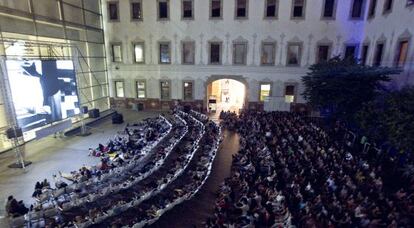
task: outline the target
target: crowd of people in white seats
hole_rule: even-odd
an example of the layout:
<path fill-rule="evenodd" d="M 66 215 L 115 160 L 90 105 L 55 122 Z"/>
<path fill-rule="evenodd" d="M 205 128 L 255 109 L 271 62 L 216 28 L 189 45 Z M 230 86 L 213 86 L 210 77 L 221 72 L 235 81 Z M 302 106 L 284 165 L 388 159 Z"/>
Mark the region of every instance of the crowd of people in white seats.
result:
<path fill-rule="evenodd" d="M 100 164 L 92 167 L 88 167 L 84 166 L 77 171 L 66 174 L 62 173 L 58 176 L 54 175 L 56 188 L 51 187 L 50 183 L 46 179 L 42 182 L 36 182 L 35 191 L 32 196 L 36 198 L 36 203 L 27 210 L 20 209 L 18 214 L 15 211 L 13 196 L 9 197 L 11 206 L 6 205 L 6 210 L 9 216 L 16 218 L 11 220 L 11 225 L 15 222 L 25 222 L 26 224 L 42 226 L 47 225 L 51 225 L 66 222 L 57 209 L 63 210 L 74 205 L 78 205 L 91 201 L 91 196 L 96 195 L 103 194 L 101 190 L 109 180 L 117 178 L 120 173 L 129 166 L 134 166 L 133 162 L 139 162 L 145 155 L 150 147 L 157 142 L 157 138 L 164 136 L 170 131 L 171 125 L 163 116 L 157 118 L 148 119 L 137 124 L 127 126 L 124 132 L 120 133 L 108 142 L 105 146 L 101 144 L 95 149 L 90 151 L 90 155 L 98 156 L 97 150 L 101 159 Z M 47 218 L 37 219 L 40 214 L 45 215 L 47 211 L 52 211 L 56 211 Z M 19 204 L 22 209 L 24 205 L 21 201 Z M 69 184 L 62 180 L 73 182 Z M 31 221 L 34 216 L 36 221 Z"/>
<path fill-rule="evenodd" d="M 206 221 L 206 227 L 279 227 L 281 219 L 289 219 L 289 224 L 298 227 L 385 227 L 389 228 L 412 227 L 414 223 L 414 183 L 395 178 L 392 174 L 398 172 L 399 155 L 393 156 L 386 154 L 363 154 L 361 148 L 343 140 L 344 129 L 339 123 L 326 130 L 309 120 L 296 114 L 284 112 L 269 112 L 247 111 L 237 116 L 231 113 L 222 113 L 223 125 L 231 129 L 236 129 L 241 136 L 239 153 L 233 157 L 231 177 L 225 180 L 218 193 L 214 215 Z M 284 208 L 283 215 L 274 206 L 282 202 Z"/>

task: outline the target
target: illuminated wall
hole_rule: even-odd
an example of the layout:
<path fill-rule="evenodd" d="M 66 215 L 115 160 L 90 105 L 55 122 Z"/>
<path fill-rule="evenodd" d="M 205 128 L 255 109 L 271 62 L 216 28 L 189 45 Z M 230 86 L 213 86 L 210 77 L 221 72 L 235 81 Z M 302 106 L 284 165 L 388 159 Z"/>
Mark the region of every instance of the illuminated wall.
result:
<path fill-rule="evenodd" d="M 71 59 L 75 61 L 81 105 L 91 108 L 98 108 L 102 111 L 109 109 L 108 82 L 101 9 L 100 0 L 0 0 L 0 55 L 5 56 L 9 59 L 19 59 L 23 58 L 40 59 L 54 58 L 61 59 Z M 0 98 L 0 129 L 4 131 L 6 126 L 3 102 Z M 13 40 L 19 42 L 9 42 Z"/>

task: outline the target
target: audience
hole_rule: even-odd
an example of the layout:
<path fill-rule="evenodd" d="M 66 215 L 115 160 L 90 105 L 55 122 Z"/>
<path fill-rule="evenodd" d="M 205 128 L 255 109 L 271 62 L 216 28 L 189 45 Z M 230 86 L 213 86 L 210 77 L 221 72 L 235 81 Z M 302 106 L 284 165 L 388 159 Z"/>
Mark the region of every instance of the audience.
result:
<path fill-rule="evenodd" d="M 288 227 L 293 225 L 299 227 L 411 227 L 414 223 L 414 183 L 403 183 L 399 180 L 390 180 L 389 176 L 392 158 L 384 158 L 384 154 L 378 155 L 364 155 L 358 147 L 353 147 L 343 140 L 343 127 L 338 124 L 331 130 L 326 131 L 310 121 L 295 114 L 282 112 L 261 112 L 249 111 L 241 113 L 239 117 L 231 113 L 220 113 L 225 127 L 236 129 L 240 134 L 240 152 L 233 157 L 232 174 L 223 184 L 218 193 L 214 216 L 206 222 L 206 227 Z M 399 190 L 395 190 L 395 186 L 399 186 Z"/>

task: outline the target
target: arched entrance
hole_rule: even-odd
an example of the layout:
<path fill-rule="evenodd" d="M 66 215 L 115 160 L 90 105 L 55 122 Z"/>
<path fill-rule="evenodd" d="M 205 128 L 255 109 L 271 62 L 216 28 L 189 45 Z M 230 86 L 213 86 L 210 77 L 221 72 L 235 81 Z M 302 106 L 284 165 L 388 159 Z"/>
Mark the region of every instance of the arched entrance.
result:
<path fill-rule="evenodd" d="M 247 91 L 247 83 L 244 79 L 239 76 L 212 76 L 207 82 L 207 95 L 206 100 L 208 111 L 212 112 L 229 111 L 234 111 L 238 113 L 244 107 L 246 103 Z"/>

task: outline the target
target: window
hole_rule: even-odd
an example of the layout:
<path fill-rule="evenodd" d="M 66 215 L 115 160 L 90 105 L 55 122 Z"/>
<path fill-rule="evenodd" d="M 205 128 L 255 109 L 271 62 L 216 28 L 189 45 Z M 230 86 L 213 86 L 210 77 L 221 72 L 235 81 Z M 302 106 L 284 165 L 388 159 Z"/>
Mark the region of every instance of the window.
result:
<path fill-rule="evenodd" d="M 319 45 L 318 47 L 317 60 L 316 58 L 317 63 L 319 63 L 323 62 L 328 61 L 330 53 L 330 45 Z"/>
<path fill-rule="evenodd" d="M 382 61 L 383 52 L 384 48 L 384 43 L 378 43 L 376 47 L 376 49 L 374 59 L 373 65 L 376 66 L 380 66 Z"/>
<path fill-rule="evenodd" d="M 280 0 L 266 0 L 265 11 L 265 18 L 277 18 L 278 14 L 278 1 Z"/>
<path fill-rule="evenodd" d="M 238 19 L 240 19 L 247 18 L 248 2 L 248 0 L 235 0 L 236 2 L 236 7 L 235 11 L 236 15 L 235 17 Z"/>
<path fill-rule="evenodd" d="M 221 64 L 221 43 L 213 42 L 215 43 L 210 43 L 210 64 Z"/>
<path fill-rule="evenodd" d="M 135 43 L 133 44 L 134 48 L 134 59 L 135 63 L 144 63 L 144 43 Z"/>
<path fill-rule="evenodd" d="M 124 90 L 124 81 L 117 81 L 113 82 L 115 83 L 115 95 L 116 97 L 121 98 L 125 97 Z"/>
<path fill-rule="evenodd" d="M 186 100 L 193 100 L 193 82 L 191 81 L 186 81 L 184 82 L 183 83 L 183 99 Z"/>
<path fill-rule="evenodd" d="M 328 19 L 336 17 L 334 16 L 335 10 L 335 0 L 325 0 L 325 3 L 323 13 L 323 18 Z"/>
<path fill-rule="evenodd" d="M 273 65 L 275 64 L 275 60 L 276 44 L 274 43 L 262 43 L 262 49 L 261 64 L 264 65 Z"/>
<path fill-rule="evenodd" d="M 302 19 L 304 18 L 305 4 L 305 0 L 293 0 L 292 13 L 292 18 L 295 19 Z"/>
<path fill-rule="evenodd" d="M 182 0 L 182 18 L 185 19 L 191 19 L 195 18 L 193 16 L 193 0 Z"/>
<path fill-rule="evenodd" d="M 222 16 L 222 7 L 221 3 L 222 4 L 221 0 L 211 0 L 211 5 L 210 18 L 221 18 Z"/>
<path fill-rule="evenodd" d="M 357 52 L 357 48 L 358 46 L 354 44 L 350 44 L 352 45 L 347 45 L 345 46 L 344 59 L 348 59 L 351 58 L 355 59 L 356 57 Z"/>
<path fill-rule="evenodd" d="M 144 80 L 138 80 L 140 81 L 136 81 L 136 88 L 137 94 L 137 98 L 143 99 L 146 98 L 146 81 Z"/>
<path fill-rule="evenodd" d="M 133 0 L 131 3 L 131 19 L 134 20 L 142 20 L 142 1 L 140 0 Z"/>
<path fill-rule="evenodd" d="M 377 0 L 371 0 L 370 6 L 369 9 L 368 17 L 371 18 L 375 16 L 375 12 L 377 3 Z"/>
<path fill-rule="evenodd" d="M 413 6 L 414 4 L 414 0 L 407 0 L 406 6 Z"/>
<path fill-rule="evenodd" d="M 112 44 L 112 61 L 115 62 L 122 62 L 122 45 L 120 44 Z"/>
<path fill-rule="evenodd" d="M 301 53 L 301 44 L 293 43 L 289 44 L 288 43 L 287 56 L 287 65 L 291 65 L 292 66 L 296 65 L 300 65 Z"/>
<path fill-rule="evenodd" d="M 161 20 L 168 20 L 169 18 L 169 0 L 158 0 L 158 19 Z"/>
<path fill-rule="evenodd" d="M 170 43 L 168 42 L 162 42 L 164 43 L 159 43 L 159 63 L 164 64 L 169 64 L 171 63 L 170 52 Z"/>
<path fill-rule="evenodd" d="M 260 91 L 259 98 L 261 102 L 265 101 L 265 98 L 270 96 L 271 90 L 271 84 L 269 83 L 261 83 L 260 86 Z"/>
<path fill-rule="evenodd" d="M 383 14 L 388 13 L 392 11 L 393 1 L 394 0 L 385 0 L 384 4 L 384 8 L 383 13 L 385 13 Z"/>
<path fill-rule="evenodd" d="M 112 21 L 119 21 L 119 17 L 118 2 L 108 2 L 108 10 L 109 20 Z"/>
<path fill-rule="evenodd" d="M 362 65 L 366 65 L 367 64 L 367 60 L 369 48 L 369 45 L 363 45 L 362 49 L 361 58 L 361 63 Z"/>
<path fill-rule="evenodd" d="M 168 81 L 160 81 L 160 93 L 161 91 L 160 96 L 161 100 L 169 100 L 170 98 L 171 91 L 169 90 L 171 90 L 170 86 L 170 82 Z"/>
<path fill-rule="evenodd" d="M 353 2 L 351 10 L 351 18 L 354 19 L 362 19 L 363 15 L 363 12 L 364 0 L 353 0 Z"/>
<path fill-rule="evenodd" d="M 398 67 L 404 67 L 405 62 L 406 62 L 408 50 L 408 41 L 404 40 L 406 41 L 400 41 L 398 45 L 397 54 L 395 60 L 395 66 Z"/>
<path fill-rule="evenodd" d="M 285 102 L 287 103 L 291 103 L 295 102 L 295 86 L 293 85 L 287 85 L 285 88 Z"/>
<path fill-rule="evenodd" d="M 183 42 L 182 45 L 182 63 L 185 64 L 194 64 L 195 60 L 195 43 L 191 41 L 192 42 Z"/>
<path fill-rule="evenodd" d="M 233 45 L 233 64 L 236 65 L 246 65 L 247 47 L 247 43 L 236 43 L 234 44 Z"/>

